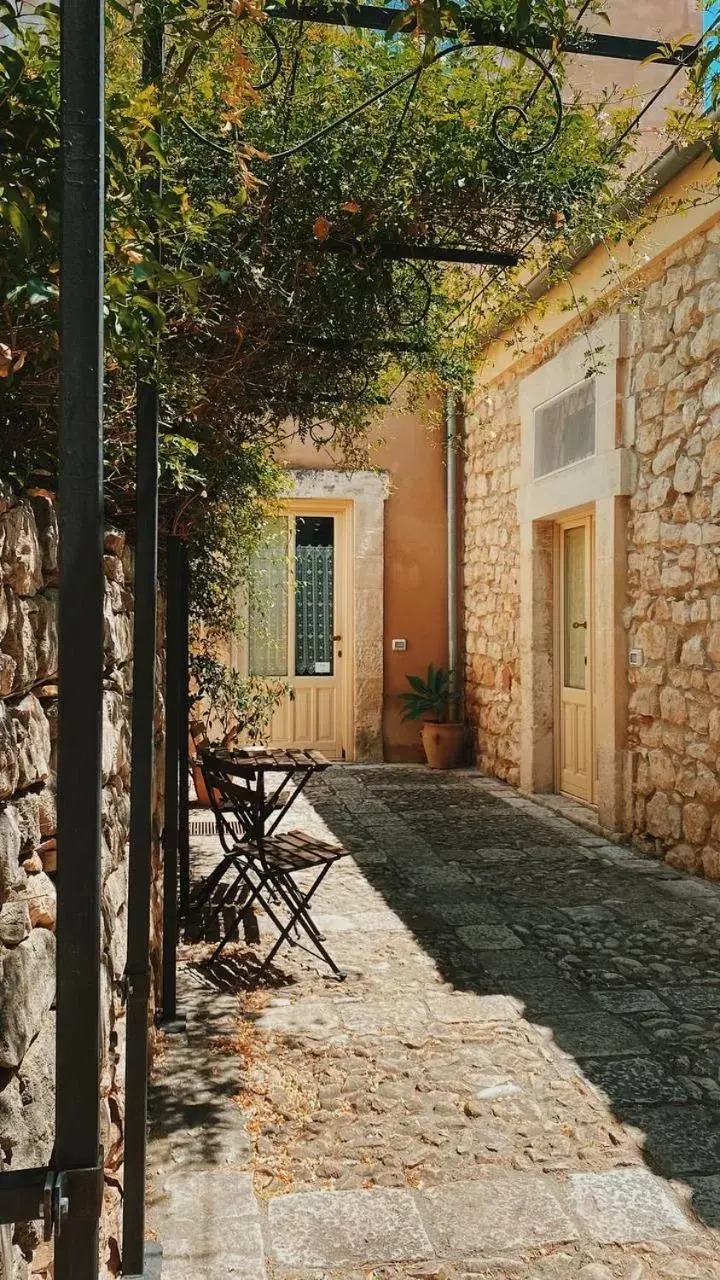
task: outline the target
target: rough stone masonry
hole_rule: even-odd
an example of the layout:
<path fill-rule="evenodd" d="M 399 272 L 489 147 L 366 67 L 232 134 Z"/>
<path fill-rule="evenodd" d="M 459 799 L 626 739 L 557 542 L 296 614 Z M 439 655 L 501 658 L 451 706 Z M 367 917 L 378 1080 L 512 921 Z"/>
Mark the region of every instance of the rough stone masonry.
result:
<path fill-rule="evenodd" d="M 19 499 L 5 486 L 0 487 L 0 1168 L 16 1169 L 48 1163 L 53 1143 L 54 1109 L 56 869 L 57 865 L 55 771 L 56 767 L 58 523 L 53 495 L 39 490 Z M 102 1138 L 106 1162 L 105 1199 L 102 1233 L 102 1274 L 113 1274 L 119 1267 L 123 1136 L 124 1013 L 121 982 L 125 964 L 130 762 L 129 698 L 131 683 L 132 612 L 132 556 L 122 533 L 107 532 L 105 539 L 103 794 L 102 905 Z M 48 1276 L 53 1246 L 42 1243 L 40 1223 L 0 1228 L 0 1278 L 10 1280 Z"/>
<path fill-rule="evenodd" d="M 630 647 L 643 651 L 643 665 L 628 669 L 627 749 L 631 754 L 631 798 L 626 828 L 643 848 L 679 867 L 720 880 L 720 383 L 720 222 L 715 221 L 654 262 L 639 285 L 636 309 L 612 302 L 608 314 L 621 311 L 630 333 L 623 439 L 633 458 L 635 484 L 627 506 L 627 555 L 618 567 L 627 588 L 621 624 Z M 590 313 L 554 340 L 526 354 L 497 381 L 479 387 L 466 419 L 465 563 L 466 689 L 468 715 L 476 734 L 478 762 L 482 768 L 517 787 L 519 781 L 520 721 L 524 694 L 520 672 L 519 613 L 520 532 L 517 507 L 521 443 L 519 388 L 524 375 L 563 351 L 595 317 Z"/>

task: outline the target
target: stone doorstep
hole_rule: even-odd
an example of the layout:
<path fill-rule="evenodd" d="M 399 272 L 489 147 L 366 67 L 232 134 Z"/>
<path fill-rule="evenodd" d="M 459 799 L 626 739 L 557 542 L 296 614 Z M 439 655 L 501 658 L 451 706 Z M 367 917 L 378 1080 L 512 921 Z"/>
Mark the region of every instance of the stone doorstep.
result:
<path fill-rule="evenodd" d="M 600 1244 L 649 1242 L 676 1232 L 690 1233 L 694 1230 L 662 1181 L 644 1169 L 623 1169 L 597 1174 L 570 1174 L 565 1184 L 549 1176 L 522 1174 L 455 1183 L 415 1192 L 404 1190 L 312 1191 L 271 1198 L 268 1206 L 270 1257 L 285 1266 L 306 1269 L 413 1261 L 490 1256 L 581 1240 Z"/>

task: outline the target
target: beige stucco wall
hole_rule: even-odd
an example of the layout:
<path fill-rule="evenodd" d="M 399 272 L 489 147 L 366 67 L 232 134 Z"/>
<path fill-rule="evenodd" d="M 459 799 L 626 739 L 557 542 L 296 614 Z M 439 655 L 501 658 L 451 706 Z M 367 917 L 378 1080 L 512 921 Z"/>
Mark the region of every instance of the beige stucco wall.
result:
<path fill-rule="evenodd" d="M 420 413 L 403 407 L 401 402 L 385 411 L 369 435 L 370 463 L 385 475 L 386 497 L 383 507 L 381 558 L 373 561 L 374 573 L 380 565 L 381 579 L 373 578 L 374 598 L 358 596 L 355 611 L 370 612 L 379 640 L 373 643 L 371 660 L 358 637 L 356 647 L 358 669 L 356 693 L 360 700 L 356 749 L 358 760 L 383 758 L 390 761 L 420 761 L 423 757 L 417 723 L 402 723 L 398 694 L 407 687 L 407 674 L 425 674 L 429 663 L 447 666 L 447 591 L 446 480 L 442 422 L 439 413 Z M 306 473 L 313 485 L 323 483 L 339 494 L 346 482 L 352 486 L 354 476 L 374 473 L 349 471 L 338 451 L 294 438 L 287 443 L 283 461 L 292 469 L 300 486 Z M 393 638 L 407 641 L 405 650 L 393 650 Z M 356 556 L 362 553 L 362 541 L 356 537 Z M 356 590 L 362 590 L 356 562 Z M 372 722 L 366 709 L 373 705 Z"/>
<path fill-rule="evenodd" d="M 481 766 L 529 790 L 553 789 L 553 717 L 552 558 L 548 535 L 552 517 L 589 503 L 595 516 L 596 586 L 595 618 L 599 817 L 608 830 L 631 832 L 635 840 L 679 865 L 720 878 L 720 299 L 720 225 L 708 207 L 672 219 L 675 243 L 657 226 L 661 250 L 644 266 L 636 308 L 620 298 L 601 317 L 597 309 L 573 324 L 559 309 L 542 317 L 545 339 L 519 359 L 497 345 L 469 409 L 467 424 L 466 564 L 467 698 Z M 577 346 L 601 335 L 615 392 L 615 439 L 593 478 L 585 463 L 554 479 L 555 489 L 545 506 L 523 472 L 523 390 L 534 370 L 564 365 L 568 387 L 576 380 Z M 627 665 L 630 646 L 644 651 L 640 667 Z"/>
<path fill-rule="evenodd" d="M 335 500 L 349 503 L 353 598 L 350 650 L 354 656 L 349 694 L 352 706 L 352 758 L 361 761 L 382 761 L 383 669 L 383 617 L 384 506 L 389 492 L 389 479 L 386 472 L 367 470 L 348 472 L 343 470 L 304 468 L 291 470 L 288 496 L 295 500 Z"/>

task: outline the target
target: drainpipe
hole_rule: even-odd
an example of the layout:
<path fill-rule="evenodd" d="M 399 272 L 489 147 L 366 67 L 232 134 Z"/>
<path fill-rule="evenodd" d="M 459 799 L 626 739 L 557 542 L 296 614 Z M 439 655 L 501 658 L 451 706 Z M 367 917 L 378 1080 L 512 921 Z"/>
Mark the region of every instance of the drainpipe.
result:
<path fill-rule="evenodd" d="M 455 390 L 447 391 L 445 421 L 446 431 L 447 536 L 447 610 L 448 666 L 450 673 L 450 691 L 455 694 L 458 690 L 458 636 L 457 613 L 458 582 L 457 561 L 457 400 Z M 454 720 L 457 715 L 457 703 L 454 698 L 450 706 L 450 718 Z"/>

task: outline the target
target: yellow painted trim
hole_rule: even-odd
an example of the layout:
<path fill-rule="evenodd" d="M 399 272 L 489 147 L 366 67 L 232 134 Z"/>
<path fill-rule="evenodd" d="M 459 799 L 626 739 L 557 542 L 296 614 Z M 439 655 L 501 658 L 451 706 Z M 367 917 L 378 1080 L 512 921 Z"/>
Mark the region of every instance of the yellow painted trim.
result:
<path fill-rule="evenodd" d="M 557 660 L 553 665 L 554 702 L 555 706 L 554 760 L 555 792 L 594 805 L 597 791 L 596 762 L 597 754 L 596 739 L 595 630 L 595 529 L 594 506 L 589 506 L 554 520 L 554 571 L 553 575 L 554 621 L 554 641 Z M 565 532 L 573 528 L 585 528 L 588 559 L 586 567 L 587 612 L 590 619 L 588 655 L 588 688 L 589 749 L 588 772 L 589 795 L 579 796 L 562 790 L 561 746 L 563 728 L 562 722 L 564 675 L 564 596 L 565 592 L 563 542 Z"/>
<path fill-rule="evenodd" d="M 530 358 L 545 343 L 560 338 L 564 332 L 578 327 L 578 316 L 573 307 L 573 294 L 586 300 L 583 311 L 611 300 L 618 293 L 617 285 L 608 283 L 607 273 L 609 262 L 606 250 L 601 246 L 591 251 L 575 268 L 572 274 L 572 290 L 569 283 L 561 283 L 553 287 L 513 330 L 507 330 L 488 345 L 484 352 L 478 381 L 483 386 L 490 384 Z M 662 259 L 676 250 L 680 244 L 720 219 L 720 195 L 710 201 L 685 211 L 660 215 L 657 221 L 640 233 L 632 245 L 624 241 L 612 249 L 624 282 L 641 283 L 644 275 L 656 276 L 663 267 Z M 720 165 L 700 156 L 649 201 L 651 209 L 667 199 L 676 200 L 717 189 L 720 178 Z"/>
<path fill-rule="evenodd" d="M 342 694 L 341 721 L 342 743 L 346 761 L 352 761 L 355 756 L 354 692 L 355 676 L 354 557 L 355 534 L 354 521 L 354 500 L 337 498 L 283 499 L 279 506 L 282 514 L 288 516 L 329 515 L 336 517 L 337 538 L 335 579 L 338 604 L 342 607 L 343 661 L 345 665 L 342 681 Z M 294 615 L 291 608 L 288 623 L 288 652 L 294 652 Z"/>

